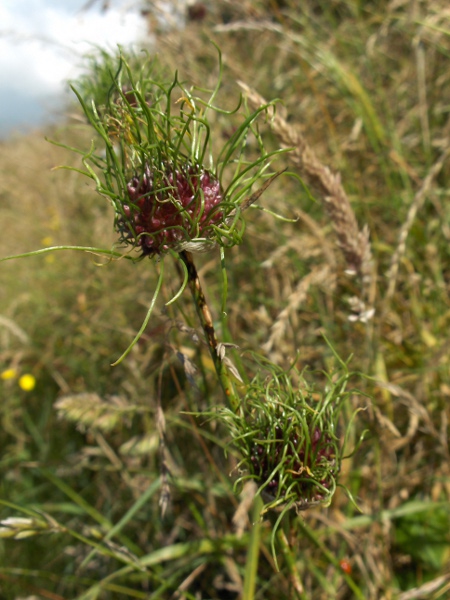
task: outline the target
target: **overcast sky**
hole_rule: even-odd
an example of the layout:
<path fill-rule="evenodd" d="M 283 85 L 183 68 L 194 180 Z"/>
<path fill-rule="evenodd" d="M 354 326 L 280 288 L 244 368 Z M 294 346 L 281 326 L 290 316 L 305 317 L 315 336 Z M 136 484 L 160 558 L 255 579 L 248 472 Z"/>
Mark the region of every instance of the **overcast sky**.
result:
<path fill-rule="evenodd" d="M 76 77 L 83 54 L 92 50 L 94 44 L 113 49 L 119 44 L 126 45 L 148 37 L 145 22 L 137 12 L 125 12 L 119 8 L 128 3 L 118 1 L 110 3 L 111 9 L 104 13 L 100 11 L 101 2 L 96 2 L 93 7 L 85 11 L 81 10 L 88 0 L 0 0 L 0 139 L 14 131 L 40 125 L 61 111 L 62 104 L 61 98 L 68 97 L 66 80 Z"/>

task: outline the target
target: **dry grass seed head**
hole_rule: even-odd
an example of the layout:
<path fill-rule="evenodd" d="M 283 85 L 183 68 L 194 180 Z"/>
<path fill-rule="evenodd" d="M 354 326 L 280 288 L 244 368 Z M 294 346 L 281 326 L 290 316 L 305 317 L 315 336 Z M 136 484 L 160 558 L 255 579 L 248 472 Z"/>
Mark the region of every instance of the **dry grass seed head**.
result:
<path fill-rule="evenodd" d="M 290 124 L 277 112 L 272 107 L 268 112 L 272 129 L 280 139 L 283 148 L 293 148 L 288 155 L 289 160 L 298 168 L 300 174 L 307 184 L 319 193 L 337 236 L 340 247 L 346 260 L 348 273 L 361 275 L 364 283 L 370 276 L 372 270 L 371 261 L 371 252 L 368 227 L 359 230 L 355 215 L 347 196 L 342 186 L 339 174 L 333 174 L 330 169 L 321 163 L 298 128 Z M 244 83 L 239 82 L 248 100 L 251 107 L 256 108 L 266 104 L 264 98 Z"/>

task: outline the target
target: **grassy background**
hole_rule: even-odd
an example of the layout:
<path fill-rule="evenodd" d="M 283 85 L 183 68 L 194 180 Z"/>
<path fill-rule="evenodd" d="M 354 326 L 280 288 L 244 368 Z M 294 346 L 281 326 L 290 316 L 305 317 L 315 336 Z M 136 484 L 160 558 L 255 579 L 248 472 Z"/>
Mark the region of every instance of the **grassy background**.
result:
<path fill-rule="evenodd" d="M 353 381 L 362 393 L 350 395 L 344 414 L 364 407 L 351 427 L 352 440 L 368 429 L 364 444 L 343 465 L 341 480 L 356 498 L 362 515 L 339 489 L 330 508 L 316 508 L 290 519 L 278 548 L 279 573 L 270 552 L 270 535 L 276 515 L 268 515 L 262 524 L 255 598 L 284 598 L 446 598 L 449 592 L 449 451 L 448 446 L 450 225 L 448 161 L 434 169 L 449 147 L 450 11 L 444 1 L 402 2 L 293 2 L 216 2 L 203 21 L 189 21 L 184 31 L 156 31 L 160 56 L 186 80 L 212 88 L 217 76 L 217 54 L 209 39 L 219 44 L 226 64 L 221 104 L 235 104 L 240 79 L 269 99 L 282 98 L 289 123 L 298 127 L 321 160 L 340 174 L 360 226 L 369 226 L 374 266 L 367 288 L 367 308 L 375 307 L 375 316 L 367 323 L 350 321 L 349 297 L 361 295 L 360 284 L 345 273 L 346 266 L 321 198 L 310 196 L 294 178 L 281 178 L 262 196 L 262 205 L 299 220 L 289 225 L 262 213 L 249 213 L 245 244 L 228 252 L 228 335 L 243 349 L 261 350 L 283 367 L 299 352 L 299 368 L 333 369 L 334 359 L 323 338 L 323 333 L 360 376 Z M 99 266 L 95 257 L 73 251 L 2 263 L 0 295 L 0 366 L 35 375 L 37 384 L 32 392 L 21 391 L 16 379 L 0 381 L 1 501 L 0 517 L 23 516 L 19 508 L 39 510 L 52 517 L 54 533 L 0 542 L 0 590 L 3 598 L 237 598 L 242 596 L 251 526 L 242 520 L 242 531 L 232 522 L 240 499 L 233 491 L 233 469 L 238 457 L 223 452 L 227 439 L 219 425 L 202 423 L 181 411 L 204 409 L 222 401 L 209 357 L 185 327 L 176 326 L 182 309 L 187 327 L 198 327 L 187 293 L 175 310 L 165 310 L 162 301 L 141 342 L 119 367 L 109 365 L 126 348 L 143 320 L 155 283 L 155 265 L 149 261 L 134 265 L 120 261 Z M 57 164 L 77 164 L 77 158 L 45 141 L 42 132 L 5 141 L 0 147 L 0 257 L 58 243 L 111 248 L 113 215 L 107 205 L 77 173 L 50 170 Z M 201 257 L 199 267 L 216 320 L 220 316 L 221 276 L 217 252 Z M 90 134 L 80 118 L 45 134 L 68 144 L 88 147 Z M 74 398 L 75 408 L 85 401 L 82 412 L 59 418 L 54 403 L 61 397 Z M 394 288 L 389 268 L 403 230 L 405 243 Z M 180 284 L 175 268 L 166 279 L 163 295 L 168 300 Z M 193 386 L 176 355 L 179 351 L 197 367 Z M 159 450 L 158 399 L 166 421 L 165 449 Z M 159 501 L 169 469 L 169 508 L 162 519 Z M 216 136 L 225 136 L 233 123 L 217 119 Z M 276 147 L 280 140 L 266 128 L 267 141 Z M 86 561 L 89 551 L 104 538 L 96 553 Z M 146 569 L 136 566 L 138 556 Z"/>

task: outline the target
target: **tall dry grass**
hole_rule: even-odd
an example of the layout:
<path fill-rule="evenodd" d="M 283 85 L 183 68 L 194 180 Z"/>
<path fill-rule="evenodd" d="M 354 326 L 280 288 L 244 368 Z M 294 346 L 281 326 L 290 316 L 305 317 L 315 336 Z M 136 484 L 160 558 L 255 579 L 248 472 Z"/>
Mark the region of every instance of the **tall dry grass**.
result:
<path fill-rule="evenodd" d="M 301 175 L 308 192 L 293 178 L 278 178 L 258 202 L 275 212 L 299 219 L 294 223 L 280 223 L 267 214 L 250 212 L 244 244 L 227 255 L 229 297 L 227 341 L 234 339 L 242 349 L 262 349 L 281 364 L 288 364 L 298 354 L 298 365 L 320 374 L 336 363 L 322 335 L 360 376 L 357 388 L 368 396 L 354 395 L 344 417 L 349 422 L 353 409 L 362 409 L 352 424 L 350 446 L 355 446 L 363 430 L 367 430 L 365 441 L 343 464 L 341 477 L 362 512 L 339 489 L 331 506 L 292 517 L 280 549 L 278 573 L 270 553 L 271 514 L 262 522 L 259 541 L 251 541 L 246 499 L 232 524 L 239 501 L 231 489 L 237 457 L 223 454 L 223 430 L 185 415 L 219 399 L 210 361 L 198 342 L 194 312 L 183 303 L 185 321 L 181 326 L 170 311 L 159 316 L 127 362 L 112 371 L 109 365 L 139 326 L 155 281 L 150 268 L 127 268 L 120 262 L 99 268 L 86 256 L 58 253 L 52 263 L 38 258 L 1 265 L 0 316 L 0 355 L 4 365 L 33 372 L 38 383 L 31 395 L 19 390 L 15 382 L 2 381 L 2 500 L 49 514 L 84 540 L 58 533 L 25 541 L 6 540 L 0 546 L 1 592 L 15 598 L 32 592 L 43 597 L 128 597 L 243 598 L 249 543 L 260 548 L 256 598 L 358 598 L 348 581 L 349 576 L 364 599 L 445 598 L 448 592 L 449 470 L 448 435 L 450 376 L 449 314 L 448 103 L 449 10 L 445 2 L 302 2 L 288 2 L 217 2 L 203 21 L 189 22 L 184 31 L 157 31 L 159 53 L 183 78 L 211 88 L 217 74 L 216 51 L 208 41 L 211 37 L 221 48 L 225 65 L 223 104 L 231 108 L 239 92 L 237 80 L 245 82 L 249 103 L 280 98 L 284 104 L 261 131 L 270 144 L 294 148 L 279 164 Z M 37 136 L 10 140 L 0 148 L 1 214 L 4 231 L 0 243 L 1 256 L 38 247 L 50 234 L 57 243 L 112 243 L 110 213 L 74 173 L 51 171 L 52 166 L 71 160 Z M 97 418 L 58 421 L 54 402 L 81 393 L 97 394 L 100 413 L 117 419 L 112 429 L 103 428 Z M 219 320 L 221 276 L 215 256 L 204 256 L 199 270 L 215 320 Z M 156 414 L 159 400 L 166 420 L 164 467 L 171 491 L 164 520 L 158 504 L 161 472 Z M 228 136 L 234 122 L 217 117 L 217 136 Z M 71 129 L 51 133 L 80 143 L 82 134 Z M 180 283 L 175 271 L 165 293 L 169 299 Z M 84 562 L 91 548 L 103 538 L 95 556 Z M 144 571 L 130 567 L 138 558 L 145 563 Z M 208 399 L 199 392 L 204 384 L 209 391 Z M 4 506 L 2 519 L 13 512 Z"/>

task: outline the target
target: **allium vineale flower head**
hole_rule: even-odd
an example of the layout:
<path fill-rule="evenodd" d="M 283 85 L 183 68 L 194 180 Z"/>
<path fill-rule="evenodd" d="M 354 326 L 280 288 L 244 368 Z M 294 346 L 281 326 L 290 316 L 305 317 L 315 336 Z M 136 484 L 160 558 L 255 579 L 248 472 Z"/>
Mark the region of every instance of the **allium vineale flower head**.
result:
<path fill-rule="evenodd" d="M 213 174 L 199 165 L 192 165 L 187 162 L 177 168 L 169 164 L 163 165 L 163 172 L 158 172 L 147 163 L 143 167 L 143 174 L 134 176 L 127 184 L 128 204 L 123 203 L 123 213 L 117 219 L 116 226 L 121 236 L 121 241 L 141 248 L 143 255 L 161 254 L 171 248 L 181 247 L 183 243 L 202 237 L 207 238 L 213 232 L 212 225 L 219 224 L 224 217 L 219 205 L 223 198 L 220 182 Z"/>
<path fill-rule="evenodd" d="M 81 79 L 74 88 L 87 117 L 97 132 L 104 147 L 104 153 L 96 153 L 94 141 L 91 151 L 83 156 L 86 174 L 96 182 L 97 191 L 109 198 L 115 208 L 115 228 L 122 244 L 137 249 L 141 256 L 160 256 L 170 251 L 203 250 L 213 245 L 230 246 L 240 242 L 243 232 L 242 209 L 253 185 L 269 179 L 268 169 L 272 158 L 279 152 L 266 153 L 256 122 L 266 106 L 251 114 L 239 102 L 236 109 L 228 112 L 215 106 L 215 100 L 220 84 L 220 72 L 216 88 L 207 95 L 181 83 L 177 74 L 170 80 L 154 59 L 138 60 L 132 57 L 126 60 L 122 53 L 114 57 L 102 52 L 100 59 L 90 68 L 89 75 Z M 217 143 L 221 130 L 214 138 L 210 123 L 212 115 L 220 129 L 220 120 L 242 110 L 242 119 L 221 149 Z M 246 146 L 251 138 L 254 154 L 248 158 Z"/>
<path fill-rule="evenodd" d="M 342 458 L 342 444 L 337 432 L 337 423 L 348 377 L 345 372 L 336 382 L 330 382 L 326 390 L 321 392 L 312 389 L 303 376 L 294 369 L 286 372 L 265 360 L 265 367 L 270 373 L 264 380 L 259 374 L 249 386 L 242 401 L 240 414 L 236 414 L 226 409 L 220 409 L 219 414 L 226 423 L 232 435 L 232 444 L 238 448 L 243 458 L 238 467 L 240 474 L 238 483 L 252 478 L 258 485 L 260 492 L 267 503 L 265 509 L 283 505 L 295 506 L 298 511 L 319 504 L 329 504 L 335 491 Z"/>

